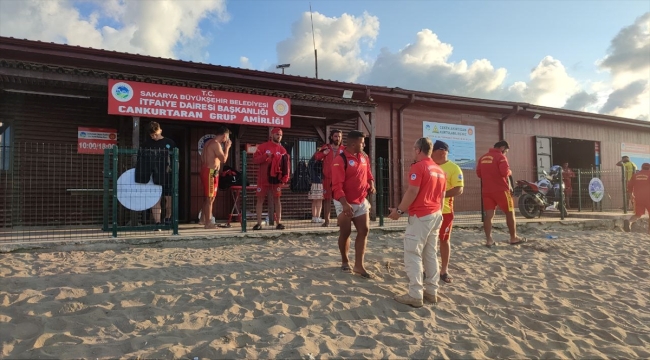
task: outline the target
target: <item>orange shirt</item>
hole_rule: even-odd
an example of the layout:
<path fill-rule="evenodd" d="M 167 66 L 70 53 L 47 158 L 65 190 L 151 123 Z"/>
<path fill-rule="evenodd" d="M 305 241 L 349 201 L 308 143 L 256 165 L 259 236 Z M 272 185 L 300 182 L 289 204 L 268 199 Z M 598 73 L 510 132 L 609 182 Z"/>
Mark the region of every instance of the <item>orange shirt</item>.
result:
<path fill-rule="evenodd" d="M 332 179 L 332 166 L 335 158 L 341 154 L 345 150 L 345 146 L 341 144 L 338 149 L 339 150 L 335 152 L 331 144 L 325 144 L 314 154 L 315 160 L 319 161 L 323 161 L 323 177 L 328 179 Z M 325 153 L 326 149 L 330 151 L 326 155 Z"/>
<path fill-rule="evenodd" d="M 628 191 L 633 193 L 636 201 L 645 204 L 650 202 L 650 170 L 642 170 L 637 173 L 633 175 L 631 179 L 628 183 Z"/>
<path fill-rule="evenodd" d="M 332 171 L 332 193 L 335 200 L 345 197 L 349 204 L 361 204 L 367 196 L 370 183 L 374 178 L 371 172 L 369 161 L 366 155 L 361 153 L 354 155 L 346 150 L 345 154 L 347 161 L 347 169 L 345 168 L 342 155 L 336 156 L 333 162 Z"/>
<path fill-rule="evenodd" d="M 258 146 L 256 151 L 253 157 L 253 162 L 260 165 L 258 169 L 257 184 L 259 186 L 264 186 L 269 185 L 268 178 L 268 167 L 271 165 L 273 157 L 278 157 L 282 155 L 287 154 L 286 150 L 283 146 L 272 141 L 268 141 Z M 272 154 L 272 157 L 268 157 L 267 153 L 268 154 Z"/>
<path fill-rule="evenodd" d="M 476 170 L 477 175 L 482 181 L 482 193 L 490 193 L 501 192 L 510 190 L 510 184 L 507 177 L 512 174 L 506 157 L 499 149 L 493 148 L 480 158 Z"/>
<path fill-rule="evenodd" d="M 409 173 L 409 184 L 420 188 L 415 199 L 408 209 L 408 214 L 420 217 L 432 214 L 442 209 L 446 186 L 446 177 L 444 172 L 430 157 L 417 162 L 411 166 Z"/>

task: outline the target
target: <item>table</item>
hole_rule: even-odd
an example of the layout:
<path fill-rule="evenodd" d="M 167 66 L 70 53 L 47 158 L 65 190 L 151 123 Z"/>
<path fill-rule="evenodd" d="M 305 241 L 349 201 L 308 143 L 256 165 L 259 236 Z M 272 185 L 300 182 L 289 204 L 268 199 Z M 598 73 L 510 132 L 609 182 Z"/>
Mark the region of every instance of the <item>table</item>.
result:
<path fill-rule="evenodd" d="M 237 217 L 238 222 L 242 223 L 242 214 L 238 204 L 239 199 L 243 188 L 241 185 L 229 187 L 231 196 L 233 200 L 233 206 L 229 215 L 227 224 L 230 225 L 233 217 Z M 274 213 L 274 204 L 272 191 L 268 193 L 269 221 L 269 225 L 273 225 L 275 216 Z M 256 193 L 257 185 L 246 185 L 247 194 L 250 190 L 252 193 Z M 282 184 L 280 186 L 282 190 L 289 188 L 289 184 Z"/>

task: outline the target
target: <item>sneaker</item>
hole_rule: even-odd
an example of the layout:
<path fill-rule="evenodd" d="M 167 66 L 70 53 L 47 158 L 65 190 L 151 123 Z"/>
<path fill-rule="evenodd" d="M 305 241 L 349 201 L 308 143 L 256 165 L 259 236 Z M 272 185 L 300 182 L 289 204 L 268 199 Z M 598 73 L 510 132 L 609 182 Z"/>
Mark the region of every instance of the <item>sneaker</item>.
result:
<path fill-rule="evenodd" d="M 262 229 L 262 225 L 258 223 L 259 224 L 257 224 L 251 229 L 256 231 L 258 230 L 261 230 Z"/>
<path fill-rule="evenodd" d="M 169 226 L 173 225 L 172 224 L 172 222 L 171 218 L 165 218 L 164 221 L 164 225 Z"/>
<path fill-rule="evenodd" d="M 278 223 L 276 227 L 277 230 L 284 230 L 285 228 L 286 227 L 282 224 Z"/>
<path fill-rule="evenodd" d="M 156 223 L 155 226 L 157 227 L 154 231 L 158 232 L 163 231 L 158 227 L 162 226 L 161 223 Z"/>
<path fill-rule="evenodd" d="M 423 299 L 417 299 L 412 297 L 408 294 L 403 294 L 405 295 L 395 296 L 394 298 L 397 302 L 408 305 L 418 308 L 423 306 Z"/>
<path fill-rule="evenodd" d="M 437 295 L 430 294 L 425 291 L 423 294 L 424 300 L 425 301 L 428 303 L 436 304 L 441 301 L 441 298 Z"/>

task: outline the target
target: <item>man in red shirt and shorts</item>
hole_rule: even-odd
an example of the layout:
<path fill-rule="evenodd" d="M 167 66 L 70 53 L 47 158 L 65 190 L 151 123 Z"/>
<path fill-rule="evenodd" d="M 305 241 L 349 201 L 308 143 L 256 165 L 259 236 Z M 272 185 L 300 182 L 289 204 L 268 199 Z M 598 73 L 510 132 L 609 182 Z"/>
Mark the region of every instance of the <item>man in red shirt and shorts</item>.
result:
<path fill-rule="evenodd" d="M 509 144 L 505 141 L 499 141 L 484 155 L 479 159 L 476 170 L 477 176 L 481 179 L 483 206 L 485 211 L 484 230 L 486 237 L 486 247 L 492 247 L 495 243 L 491 236 L 492 228 L 492 222 L 497 206 L 506 214 L 506 220 L 510 235 L 510 245 L 517 245 L 526 242 L 526 238 L 517 238 L 514 205 L 509 177 L 512 173 L 505 155 L 509 149 Z"/>
<path fill-rule="evenodd" d="M 403 213 L 408 212 L 409 217 L 404 239 L 404 257 L 405 269 L 409 279 L 408 293 L 394 297 L 397 302 L 415 307 L 422 307 L 425 301 L 432 303 L 439 303 L 438 290 L 438 282 L 439 272 L 437 256 L 437 250 L 438 238 L 443 219 L 442 211 L 446 185 L 446 179 L 444 171 L 435 163 L 431 157 L 433 145 L 429 138 L 420 138 L 414 145 L 413 151 L 416 162 L 411 166 L 409 173 L 409 186 L 400 204 L 395 208 L 390 209 L 389 219 L 398 220 Z"/>
<path fill-rule="evenodd" d="M 627 233 L 631 231 L 631 224 L 640 219 L 646 212 L 650 215 L 650 163 L 644 163 L 641 170 L 632 176 L 632 177 L 628 183 L 628 193 L 632 194 L 635 206 L 635 213 L 629 220 L 625 220 L 624 229 Z M 648 223 L 648 234 L 650 234 L 650 217 Z"/>
<path fill-rule="evenodd" d="M 324 200 L 323 215 L 324 220 L 323 227 L 328 227 L 330 222 L 330 218 L 332 198 L 332 166 L 335 158 L 339 156 L 346 149 L 342 144 L 343 135 L 342 130 L 334 129 L 330 131 L 329 139 L 330 143 L 323 146 L 314 154 L 315 160 L 323 162 L 322 171 L 323 179 L 323 198 Z"/>
<path fill-rule="evenodd" d="M 348 133 L 346 150 L 334 159 L 332 167 L 332 189 L 338 224 L 340 229 L 338 243 L 342 259 L 342 270 L 346 272 L 354 272 L 365 278 L 372 278 L 371 274 L 367 272 L 364 266 L 364 258 L 369 227 L 369 216 L 370 204 L 366 198 L 369 193 L 375 193 L 374 178 L 371 172 L 371 165 L 368 157 L 363 151 L 365 144 L 365 136 L 362 132 L 354 130 Z M 355 262 L 354 267 L 350 269 L 348 256 L 352 222 L 358 232 L 355 241 Z"/>
<path fill-rule="evenodd" d="M 280 200 L 282 184 L 270 184 L 268 172 L 271 165 L 274 160 L 287 154 L 286 150 L 281 144 L 283 133 L 282 128 L 273 128 L 271 131 L 271 140 L 258 146 L 253 158 L 253 162 L 259 165 L 257 177 L 257 184 L 256 195 L 257 199 L 256 206 L 257 223 L 252 230 L 261 230 L 262 212 L 265 199 L 269 191 L 272 191 L 275 204 L 274 210 L 277 221 L 276 229 L 281 230 L 286 228 L 281 222 L 281 213 L 282 209 Z"/>

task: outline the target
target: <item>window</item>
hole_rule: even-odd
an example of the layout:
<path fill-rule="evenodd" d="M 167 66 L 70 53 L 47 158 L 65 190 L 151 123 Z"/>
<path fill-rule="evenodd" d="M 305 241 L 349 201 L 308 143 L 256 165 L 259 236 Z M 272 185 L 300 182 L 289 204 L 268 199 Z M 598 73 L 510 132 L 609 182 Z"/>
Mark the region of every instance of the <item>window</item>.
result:
<path fill-rule="evenodd" d="M 3 126 L 0 126 L 0 170 L 10 170 L 11 150 L 11 127 L 7 125 Z"/>
<path fill-rule="evenodd" d="M 298 149 L 298 157 L 299 161 L 309 161 L 309 160 L 313 155 L 316 151 L 316 141 L 314 140 L 306 140 L 302 139 L 304 140 L 299 140 Z"/>

